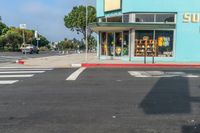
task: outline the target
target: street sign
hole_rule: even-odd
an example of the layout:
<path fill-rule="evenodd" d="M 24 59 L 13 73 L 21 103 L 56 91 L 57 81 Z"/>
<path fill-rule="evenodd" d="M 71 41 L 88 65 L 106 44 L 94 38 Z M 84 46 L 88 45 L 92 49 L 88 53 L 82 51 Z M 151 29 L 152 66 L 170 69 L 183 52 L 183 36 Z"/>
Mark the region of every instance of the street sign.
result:
<path fill-rule="evenodd" d="M 38 33 L 39 32 L 35 31 L 35 38 L 38 38 Z"/>
<path fill-rule="evenodd" d="M 20 29 L 26 29 L 27 28 L 26 24 L 20 24 Z"/>

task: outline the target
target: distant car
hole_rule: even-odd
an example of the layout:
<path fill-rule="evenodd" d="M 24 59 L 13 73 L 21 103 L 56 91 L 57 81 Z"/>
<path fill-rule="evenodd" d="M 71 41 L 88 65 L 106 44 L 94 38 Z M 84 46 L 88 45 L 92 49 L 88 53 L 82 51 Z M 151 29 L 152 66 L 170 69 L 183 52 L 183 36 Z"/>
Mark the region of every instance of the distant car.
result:
<path fill-rule="evenodd" d="M 24 46 L 23 44 L 21 48 L 20 48 L 22 53 L 25 54 L 25 53 L 34 54 L 34 53 L 39 54 L 39 50 L 38 47 L 37 47 L 33 45 L 28 44 L 24 44 Z"/>

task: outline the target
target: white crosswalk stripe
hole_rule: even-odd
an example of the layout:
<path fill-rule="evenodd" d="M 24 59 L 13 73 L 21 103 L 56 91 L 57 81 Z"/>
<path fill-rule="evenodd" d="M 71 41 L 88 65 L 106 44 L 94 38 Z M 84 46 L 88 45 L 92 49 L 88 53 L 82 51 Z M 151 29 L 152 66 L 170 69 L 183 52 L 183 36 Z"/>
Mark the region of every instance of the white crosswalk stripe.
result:
<path fill-rule="evenodd" d="M 13 74 L 11 73 L 18 74 L 23 74 L 28 73 L 26 74 L 31 73 L 44 73 L 46 71 L 7 71 L 1 72 L 0 70 L 0 74 Z"/>
<path fill-rule="evenodd" d="M 12 84 L 18 82 L 20 80 L 8 80 L 4 81 L 0 81 L 0 85 Z"/>
<path fill-rule="evenodd" d="M 33 77 L 35 75 L 31 74 L 29 75 L 0 75 L 0 78 L 22 78 Z"/>
<path fill-rule="evenodd" d="M 35 76 L 35 74 L 38 74 L 45 73 L 45 72 L 53 70 L 52 68 L 26 68 L 10 67 L 0 67 L 0 85 L 10 85 L 18 82 L 24 78 L 30 78 Z"/>
<path fill-rule="evenodd" d="M 192 74 L 184 72 L 172 72 L 156 71 L 128 71 L 129 74 L 134 77 L 145 78 L 165 78 L 178 77 L 193 78 L 199 78 L 200 76 L 200 75 L 196 74 Z"/>

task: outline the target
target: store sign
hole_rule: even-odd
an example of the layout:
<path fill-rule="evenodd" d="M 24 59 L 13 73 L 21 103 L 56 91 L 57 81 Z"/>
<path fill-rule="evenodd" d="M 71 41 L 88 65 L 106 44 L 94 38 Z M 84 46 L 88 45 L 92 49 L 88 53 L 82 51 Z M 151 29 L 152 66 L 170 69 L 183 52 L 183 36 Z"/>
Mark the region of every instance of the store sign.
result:
<path fill-rule="evenodd" d="M 110 11 L 119 10 L 121 9 L 121 0 L 104 0 L 104 11 L 106 12 Z"/>
<path fill-rule="evenodd" d="M 183 22 L 186 23 L 199 23 L 200 21 L 200 13 L 184 13 L 183 18 Z"/>

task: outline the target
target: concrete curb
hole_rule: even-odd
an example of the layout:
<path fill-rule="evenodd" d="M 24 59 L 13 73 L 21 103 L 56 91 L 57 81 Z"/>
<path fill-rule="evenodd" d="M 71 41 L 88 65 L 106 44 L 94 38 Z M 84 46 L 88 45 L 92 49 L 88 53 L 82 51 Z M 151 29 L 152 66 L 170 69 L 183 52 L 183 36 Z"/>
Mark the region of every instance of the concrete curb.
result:
<path fill-rule="evenodd" d="M 72 69 L 73 68 L 77 68 L 82 67 L 82 64 L 71 64 Z"/>
<path fill-rule="evenodd" d="M 89 67 L 87 68 L 92 67 L 90 68 L 95 67 L 123 67 L 121 68 L 125 67 L 123 68 L 130 67 L 136 67 L 149 68 L 149 67 L 153 68 L 151 67 L 156 68 L 200 68 L 200 64 L 100 64 L 96 63 L 98 64 L 92 63 L 84 63 L 80 65 L 82 66 L 80 67 Z"/>

